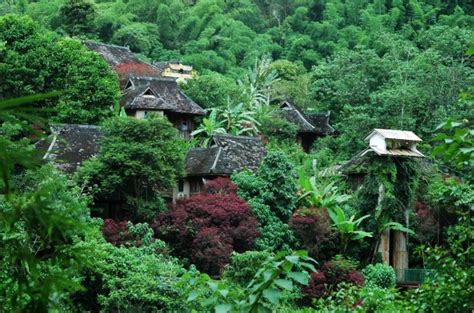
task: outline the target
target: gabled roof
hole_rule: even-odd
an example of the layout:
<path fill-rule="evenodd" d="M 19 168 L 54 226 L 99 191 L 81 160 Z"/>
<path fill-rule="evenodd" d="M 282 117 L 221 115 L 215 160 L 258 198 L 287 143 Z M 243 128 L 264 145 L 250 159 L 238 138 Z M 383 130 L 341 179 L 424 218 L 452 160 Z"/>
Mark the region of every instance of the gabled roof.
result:
<path fill-rule="evenodd" d="M 157 67 L 142 61 L 127 47 L 113 45 L 96 42 L 88 40 L 83 41 L 83 43 L 87 48 L 100 54 L 110 66 L 114 70 L 117 72 L 122 87 L 127 80 L 129 76 L 141 76 L 141 75 L 157 77 L 161 77 L 161 72 Z"/>
<path fill-rule="evenodd" d="M 289 101 L 284 101 L 280 106 L 285 117 L 289 121 L 297 125 L 299 133 L 312 133 L 320 135 L 326 135 L 331 134 L 335 131 L 333 127 L 329 125 L 329 112 L 325 113 L 305 113 L 296 106 Z"/>
<path fill-rule="evenodd" d="M 160 110 L 199 115 L 204 115 L 205 111 L 197 104 L 183 93 L 179 88 L 175 79 L 169 78 L 143 77 L 130 77 L 127 87 L 130 83 L 131 87 L 125 90 L 125 94 L 121 97 L 120 104 L 126 108 L 124 109 L 139 110 Z M 150 97 L 143 94 L 149 90 L 154 94 L 154 97 Z"/>
<path fill-rule="evenodd" d="M 48 148 L 43 158 L 52 161 L 57 168 L 68 173 L 73 173 L 83 162 L 98 154 L 99 148 L 99 143 L 102 137 L 100 126 L 69 124 L 55 124 L 50 126 L 52 139 L 48 140 L 42 140 L 37 144 L 37 148 Z"/>
<path fill-rule="evenodd" d="M 386 139 L 396 140 L 407 141 L 421 142 L 423 140 L 420 138 L 415 134 L 411 131 L 398 130 L 388 129 L 375 129 L 364 139 L 366 140 L 370 139 L 373 135 L 378 134 L 379 134 Z"/>
<path fill-rule="evenodd" d="M 210 148 L 195 148 L 190 150 L 187 155 L 185 168 L 187 176 L 227 176 L 241 170 L 248 169 L 252 171 L 256 171 L 266 153 L 266 150 L 260 137 L 235 136 L 229 135 L 214 135 L 210 141 Z"/>

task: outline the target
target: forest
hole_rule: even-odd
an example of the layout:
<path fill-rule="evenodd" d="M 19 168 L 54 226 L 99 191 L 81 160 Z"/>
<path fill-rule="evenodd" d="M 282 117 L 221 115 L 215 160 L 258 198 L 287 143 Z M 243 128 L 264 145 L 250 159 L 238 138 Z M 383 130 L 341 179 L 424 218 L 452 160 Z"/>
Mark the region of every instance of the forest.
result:
<path fill-rule="evenodd" d="M 0 0 L 0 269 L 0 312 L 464 312 L 474 311 L 474 2 L 465 0 Z"/>

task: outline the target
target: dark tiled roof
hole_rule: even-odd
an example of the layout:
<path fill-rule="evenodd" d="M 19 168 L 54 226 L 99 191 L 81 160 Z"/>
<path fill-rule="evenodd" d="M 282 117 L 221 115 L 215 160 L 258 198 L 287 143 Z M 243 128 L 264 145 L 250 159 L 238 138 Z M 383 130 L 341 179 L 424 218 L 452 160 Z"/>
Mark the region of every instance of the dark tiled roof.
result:
<path fill-rule="evenodd" d="M 55 124 L 51 126 L 52 139 L 48 141 L 45 140 L 42 141 L 36 146 L 42 149 L 47 141 L 49 144 L 47 151 L 43 158 L 51 160 L 58 169 L 68 173 L 72 173 L 85 161 L 96 155 L 99 150 L 99 142 L 102 137 L 102 134 L 99 126 L 68 124 Z"/>
<path fill-rule="evenodd" d="M 298 126 L 299 133 L 312 133 L 320 135 L 326 135 L 330 134 L 334 132 L 334 128 L 329 125 L 329 113 L 305 113 L 300 110 L 297 106 L 288 101 L 284 101 L 280 107 L 284 116 L 285 116 L 287 120 L 293 123 Z"/>
<path fill-rule="evenodd" d="M 129 76 L 146 76 L 161 77 L 161 71 L 156 67 L 140 60 L 129 48 L 121 46 L 112 45 L 86 40 L 82 42 L 87 48 L 100 54 L 112 68 L 117 72 L 122 86 L 127 81 Z"/>
<path fill-rule="evenodd" d="M 175 112 L 199 115 L 204 115 L 205 113 L 203 109 L 180 90 L 174 78 L 139 77 L 130 77 L 131 87 L 125 90 L 125 94 L 121 98 L 121 105 L 128 109 L 135 110 L 139 109 L 146 110 L 165 110 Z M 154 97 L 148 97 L 143 94 L 150 90 Z"/>
<path fill-rule="evenodd" d="M 259 137 L 234 136 L 228 135 L 214 135 L 211 140 L 209 148 L 196 148 L 189 151 L 186 158 L 186 173 L 188 176 L 207 175 L 230 175 L 235 172 L 245 169 L 256 171 L 266 153 L 265 147 Z"/>

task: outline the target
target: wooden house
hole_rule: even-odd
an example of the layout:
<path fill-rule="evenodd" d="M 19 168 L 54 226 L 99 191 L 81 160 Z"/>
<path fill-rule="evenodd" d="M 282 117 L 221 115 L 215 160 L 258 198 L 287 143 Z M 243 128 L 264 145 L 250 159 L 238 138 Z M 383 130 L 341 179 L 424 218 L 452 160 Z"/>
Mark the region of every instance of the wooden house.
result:
<path fill-rule="evenodd" d="M 130 76 L 128 80 L 120 100 L 121 105 L 125 108 L 127 115 L 139 118 L 146 118 L 148 114 L 153 113 L 162 115 L 167 117 L 170 122 L 178 129 L 182 137 L 189 140 L 191 137 L 191 132 L 195 129 L 194 120 L 195 117 L 204 115 L 205 111 L 197 104 L 183 93 L 179 88 L 175 79 L 171 78 L 143 77 Z"/>
<path fill-rule="evenodd" d="M 168 64 L 168 66 L 155 66 L 139 60 L 136 56 L 129 48 L 90 41 L 82 42 L 91 50 L 99 53 L 118 75 L 122 92 L 120 103 L 125 109 L 128 115 L 138 118 L 146 118 L 148 114 L 153 113 L 159 114 L 167 117 L 170 121 L 179 131 L 182 137 L 189 140 L 194 129 L 194 117 L 206 114 L 203 109 L 180 90 L 176 80 L 177 76 L 172 73 L 181 71 L 185 74 L 193 70 L 189 66 L 172 64 Z"/>
<path fill-rule="evenodd" d="M 242 170 L 247 169 L 253 172 L 257 170 L 263 158 L 266 154 L 266 150 L 261 139 L 258 137 L 238 136 L 214 134 L 210 141 L 208 147 L 204 148 L 196 148 L 190 149 L 186 156 L 185 165 L 185 169 L 186 177 L 180 181 L 174 191 L 173 196 L 174 199 L 197 194 L 201 192 L 207 180 L 218 177 L 229 177 L 234 173 Z"/>
<path fill-rule="evenodd" d="M 305 152 L 309 152 L 312 145 L 317 138 L 329 135 L 335 132 L 334 128 L 329 123 L 329 112 L 325 113 L 306 113 L 301 110 L 295 105 L 289 101 L 284 101 L 280 106 L 281 112 L 286 119 L 298 127 L 298 131 L 296 140 L 302 147 Z"/>
<path fill-rule="evenodd" d="M 128 81 L 129 77 L 133 76 L 162 77 L 160 69 L 139 59 L 128 47 L 114 45 L 101 43 L 88 40 L 82 42 L 87 48 L 101 55 L 111 68 L 117 73 L 119 80 L 121 89 L 124 89 Z"/>

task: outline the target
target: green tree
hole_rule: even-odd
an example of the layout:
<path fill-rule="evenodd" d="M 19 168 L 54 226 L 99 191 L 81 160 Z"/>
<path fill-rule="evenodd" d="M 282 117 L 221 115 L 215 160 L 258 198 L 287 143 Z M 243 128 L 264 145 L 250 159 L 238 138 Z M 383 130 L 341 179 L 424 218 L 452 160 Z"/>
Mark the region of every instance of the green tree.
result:
<path fill-rule="evenodd" d="M 51 117 L 52 121 L 84 124 L 91 123 L 98 123 L 111 115 L 110 107 L 118 100 L 119 91 L 117 78 L 103 59 L 95 53 L 89 51 L 76 40 L 66 39 L 58 39 L 53 33 L 46 31 L 28 17 L 22 16 L 9 15 L 0 18 L 0 42 L 4 43 L 3 48 L 0 44 L 0 96 L 6 98 L 31 95 L 37 93 L 43 93 L 57 90 L 61 92 L 59 96 L 54 98 L 35 102 L 35 106 L 46 109 L 43 116 Z"/>
<path fill-rule="evenodd" d="M 164 208 L 162 197 L 168 195 L 170 191 L 175 185 L 177 179 L 183 175 L 183 167 L 186 144 L 178 138 L 176 129 L 169 122 L 166 118 L 158 116 L 143 120 L 128 118 L 116 118 L 106 123 L 103 130 L 104 136 L 98 157 L 86 162 L 78 173 L 78 180 L 87 186 L 95 199 L 118 199 L 123 202 L 122 211 L 112 213 L 117 217 L 128 217 L 134 221 L 149 221 L 160 210 Z"/>
<path fill-rule="evenodd" d="M 94 20 L 96 16 L 96 11 L 94 3 L 88 0 L 67 0 L 61 8 L 60 7 L 59 14 L 61 18 L 63 26 L 69 35 L 74 36 L 91 33 L 94 29 Z"/>

